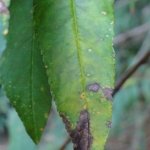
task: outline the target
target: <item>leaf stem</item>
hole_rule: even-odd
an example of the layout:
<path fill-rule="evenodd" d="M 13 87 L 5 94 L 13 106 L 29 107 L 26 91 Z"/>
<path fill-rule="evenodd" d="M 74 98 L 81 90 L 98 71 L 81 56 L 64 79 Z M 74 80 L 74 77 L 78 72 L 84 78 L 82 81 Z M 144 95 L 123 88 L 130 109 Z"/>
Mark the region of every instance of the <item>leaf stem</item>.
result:
<path fill-rule="evenodd" d="M 145 63 L 145 61 L 149 58 L 150 54 L 150 50 L 148 50 L 148 51 L 144 53 L 142 57 L 131 67 L 130 67 L 124 75 L 116 82 L 115 87 L 113 94 L 113 97 L 116 93 L 122 86 L 125 82 L 138 68 L 140 66 L 144 63 Z"/>

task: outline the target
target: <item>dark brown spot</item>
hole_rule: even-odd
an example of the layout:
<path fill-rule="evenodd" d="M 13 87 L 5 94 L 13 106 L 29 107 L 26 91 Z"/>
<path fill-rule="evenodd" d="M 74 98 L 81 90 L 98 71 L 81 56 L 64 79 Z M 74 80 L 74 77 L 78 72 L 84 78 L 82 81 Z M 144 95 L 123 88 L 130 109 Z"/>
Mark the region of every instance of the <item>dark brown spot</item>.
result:
<path fill-rule="evenodd" d="M 87 86 L 87 90 L 94 92 L 98 92 L 100 88 L 100 85 L 97 83 L 92 83 L 94 84 L 90 84 Z"/>
<path fill-rule="evenodd" d="M 111 128 L 111 121 L 107 121 L 106 124 L 107 127 L 110 128 Z"/>
<path fill-rule="evenodd" d="M 71 137 L 74 144 L 74 150 L 90 150 L 90 149 L 92 142 L 92 138 L 93 140 L 90 130 L 89 115 L 87 111 L 88 110 L 83 110 L 80 114 L 79 116 L 79 120 L 76 125 L 76 128 L 73 130 L 71 130 L 71 125 L 69 121 L 68 120 L 65 115 L 61 114 L 60 116 L 62 117 L 64 123 L 65 123 L 67 131 L 68 131 Z"/>
<path fill-rule="evenodd" d="M 96 42 L 100 42 L 104 39 L 100 38 L 96 40 L 98 41 Z"/>
<path fill-rule="evenodd" d="M 0 14 L 9 14 L 8 8 L 7 7 L 4 1 L 2 0 L 0 0 Z"/>
<path fill-rule="evenodd" d="M 113 89 L 112 89 L 108 87 L 104 88 L 102 90 L 104 94 L 104 97 L 108 100 L 113 100 L 112 93 L 113 95 Z"/>

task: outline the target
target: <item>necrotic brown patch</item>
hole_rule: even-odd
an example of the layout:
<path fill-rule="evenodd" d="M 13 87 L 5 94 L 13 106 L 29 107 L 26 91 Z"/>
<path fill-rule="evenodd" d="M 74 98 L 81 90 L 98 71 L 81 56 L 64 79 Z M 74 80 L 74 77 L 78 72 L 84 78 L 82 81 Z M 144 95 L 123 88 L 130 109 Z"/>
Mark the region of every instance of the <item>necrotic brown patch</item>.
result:
<path fill-rule="evenodd" d="M 62 117 L 64 123 L 65 123 L 67 131 L 68 131 L 71 137 L 74 144 L 74 150 L 90 150 L 90 147 L 92 143 L 92 139 L 93 139 L 91 134 L 90 131 L 89 115 L 87 111 L 88 110 L 84 110 L 80 113 L 79 118 L 79 120 L 76 125 L 76 128 L 73 130 L 71 130 L 71 125 L 69 121 L 68 120 L 65 115 L 61 114 L 60 116 Z"/>
<path fill-rule="evenodd" d="M 111 121 L 107 121 L 106 124 L 107 127 L 110 128 L 111 128 Z"/>
<path fill-rule="evenodd" d="M 87 86 L 87 90 L 94 92 L 98 92 L 100 88 L 100 85 L 97 83 L 92 83 L 94 84 L 90 84 Z"/>
<path fill-rule="evenodd" d="M 104 88 L 102 90 L 104 94 L 104 97 L 108 100 L 113 100 L 112 93 L 113 95 L 113 89 L 112 89 L 108 87 Z"/>
<path fill-rule="evenodd" d="M 2 0 L 0 0 L 0 14 L 8 14 L 9 12 L 7 7 L 4 1 Z"/>

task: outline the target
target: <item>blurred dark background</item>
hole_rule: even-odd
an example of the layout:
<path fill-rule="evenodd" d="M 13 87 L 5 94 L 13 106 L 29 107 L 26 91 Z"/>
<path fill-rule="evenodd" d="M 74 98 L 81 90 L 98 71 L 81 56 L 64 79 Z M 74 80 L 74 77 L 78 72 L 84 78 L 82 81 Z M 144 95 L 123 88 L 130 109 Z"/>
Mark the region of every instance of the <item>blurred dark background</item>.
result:
<path fill-rule="evenodd" d="M 128 77 L 126 81 L 120 89 L 116 93 L 114 97 L 114 101 L 112 125 L 111 131 L 104 150 L 150 150 L 150 59 L 148 58 L 138 65 L 132 76 Z M 114 47 L 116 54 L 116 82 L 120 81 L 125 74 L 134 67 L 134 66 L 150 49 L 150 0 L 115 0 L 114 6 L 115 8 L 115 30 Z M 58 115 L 54 104 L 46 127 L 41 140 L 40 144 L 38 146 L 34 145 L 32 141 L 26 133 L 21 121 L 15 111 L 11 106 L 3 90 L 0 87 L 0 150 L 60 150 L 60 148 L 65 142 L 68 137 L 64 126 L 59 116 Z M 72 150 L 72 144 L 73 143 L 69 142 L 63 150 Z"/>

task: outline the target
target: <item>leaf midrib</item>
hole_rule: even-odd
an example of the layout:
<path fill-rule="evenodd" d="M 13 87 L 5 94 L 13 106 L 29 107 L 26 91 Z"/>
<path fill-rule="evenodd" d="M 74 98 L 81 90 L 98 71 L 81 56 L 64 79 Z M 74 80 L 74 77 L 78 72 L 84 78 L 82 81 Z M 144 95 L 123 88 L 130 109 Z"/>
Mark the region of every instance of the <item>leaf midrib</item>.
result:
<path fill-rule="evenodd" d="M 34 46 L 35 42 L 34 44 L 35 40 L 35 35 L 34 26 L 35 22 L 33 22 L 33 36 L 32 43 L 31 58 L 31 67 L 30 78 L 31 76 L 30 85 L 30 94 L 31 98 L 30 96 L 31 102 L 32 113 L 33 119 L 33 124 L 35 132 L 36 143 L 38 141 L 37 130 L 36 124 L 35 121 L 36 123 L 34 114 L 35 113 L 34 111 L 34 107 L 33 94 L 33 71 L 34 57 L 34 53 L 35 47 Z"/>
<path fill-rule="evenodd" d="M 81 50 L 79 42 L 78 32 L 77 25 L 76 13 L 75 8 L 75 4 L 74 0 L 71 0 L 71 9 L 73 17 L 72 16 L 73 26 L 75 36 L 75 40 L 77 49 L 78 57 L 79 62 L 80 72 L 82 80 L 81 79 L 82 85 L 82 92 L 85 92 L 84 88 L 85 86 L 85 82 L 84 75 L 83 71 L 84 73 L 83 69 L 82 56 L 80 49 Z"/>
<path fill-rule="evenodd" d="M 77 23 L 75 9 L 75 1 L 73 0 L 71 0 L 71 9 L 73 17 L 73 26 L 75 37 L 77 49 L 79 63 L 81 78 L 82 78 L 81 83 L 82 81 L 82 92 L 85 92 L 85 81 L 83 68 L 82 55 L 80 50 L 81 50 L 79 42 L 78 31 L 77 27 Z M 90 132 L 89 129 L 90 127 L 89 126 L 90 122 L 89 124 L 89 117 L 88 120 L 88 132 Z M 86 97 L 85 96 L 85 100 L 84 98 L 86 105 L 87 103 Z M 90 141 L 89 137 L 88 136 L 88 141 Z M 90 144 L 90 142 L 87 143 Z M 89 148 L 89 145 L 88 146 Z"/>

